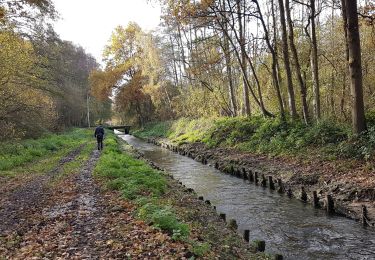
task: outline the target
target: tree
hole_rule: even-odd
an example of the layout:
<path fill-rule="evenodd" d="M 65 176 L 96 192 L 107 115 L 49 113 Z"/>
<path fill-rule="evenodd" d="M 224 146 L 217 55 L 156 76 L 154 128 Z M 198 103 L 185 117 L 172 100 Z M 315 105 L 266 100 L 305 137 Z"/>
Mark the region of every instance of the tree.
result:
<path fill-rule="evenodd" d="M 294 90 L 290 65 L 289 56 L 288 44 L 287 35 L 284 5 L 283 0 L 279 0 L 280 18 L 282 37 L 282 47 L 284 64 L 287 80 L 287 86 L 289 98 L 289 104 L 290 114 L 292 118 L 296 118 L 297 114 L 295 102 Z"/>
<path fill-rule="evenodd" d="M 319 120 L 321 116 L 320 94 L 319 70 L 318 61 L 318 51 L 316 33 L 316 28 L 315 19 L 316 15 L 315 4 L 315 0 L 310 0 L 310 6 L 311 12 L 310 16 L 311 36 L 311 61 L 312 75 L 313 81 L 314 103 L 314 114 L 316 119 Z"/>
<path fill-rule="evenodd" d="M 291 17 L 290 6 L 289 4 L 290 0 L 285 0 L 285 8 L 289 34 L 289 42 L 292 54 L 294 60 L 295 72 L 300 88 L 300 94 L 302 106 L 303 116 L 305 123 L 307 124 L 309 120 L 308 108 L 307 99 L 307 92 L 305 82 L 303 81 L 300 63 L 294 39 L 294 32 L 293 23 Z"/>
<path fill-rule="evenodd" d="M 353 132 L 358 135 L 367 129 L 364 109 L 363 92 L 362 77 L 361 54 L 361 47 L 360 40 L 358 19 L 357 8 L 357 0 L 342 0 L 342 4 L 343 12 L 345 12 L 346 20 L 343 21 L 346 25 L 347 35 L 346 41 L 349 52 L 349 62 L 348 62 L 350 77 L 351 92 L 352 106 L 352 120 Z"/>

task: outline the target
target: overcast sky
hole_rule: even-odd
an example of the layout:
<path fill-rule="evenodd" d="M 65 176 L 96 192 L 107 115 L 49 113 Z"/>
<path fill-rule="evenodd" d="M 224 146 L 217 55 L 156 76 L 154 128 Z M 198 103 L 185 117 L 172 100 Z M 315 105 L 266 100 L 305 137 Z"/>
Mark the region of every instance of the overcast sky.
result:
<path fill-rule="evenodd" d="M 160 22 L 160 6 L 155 3 L 147 3 L 147 0 L 57 0 L 53 0 L 55 6 L 61 17 L 61 19 L 55 23 L 55 29 L 62 39 L 71 41 L 85 48 L 87 52 L 92 54 L 100 62 L 103 48 L 109 39 L 114 28 L 119 25 L 127 25 L 131 20 L 137 23 L 145 30 L 152 30 L 156 28 Z"/>

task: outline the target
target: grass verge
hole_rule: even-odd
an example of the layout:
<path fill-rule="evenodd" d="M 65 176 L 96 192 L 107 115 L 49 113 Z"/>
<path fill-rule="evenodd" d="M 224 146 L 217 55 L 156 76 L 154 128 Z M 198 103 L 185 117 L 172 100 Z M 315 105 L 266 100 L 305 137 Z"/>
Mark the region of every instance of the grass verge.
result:
<path fill-rule="evenodd" d="M 368 131 L 359 136 L 352 136 L 349 126 L 328 121 L 322 121 L 310 125 L 306 125 L 298 121 L 283 121 L 279 119 L 269 119 L 254 116 L 250 118 L 241 117 L 208 119 L 204 118 L 198 119 L 188 119 L 184 118 L 174 121 L 163 122 L 148 124 L 142 129 L 138 129 L 132 133 L 140 138 L 161 137 L 167 138 L 180 145 L 185 143 L 202 142 L 211 147 L 229 147 L 236 148 L 242 151 L 262 154 L 281 155 L 301 155 L 317 154 L 327 159 L 346 158 L 352 158 L 370 161 L 374 161 L 375 157 L 375 121 L 368 120 L 369 124 Z"/>
<path fill-rule="evenodd" d="M 179 221 L 171 207 L 160 205 L 159 200 L 161 196 L 167 189 L 167 181 L 161 172 L 153 169 L 143 161 L 135 159 L 132 155 L 125 153 L 121 150 L 117 139 L 114 134 L 108 133 L 105 142 L 105 148 L 95 168 L 95 175 L 101 179 L 104 180 L 108 189 L 120 191 L 123 197 L 133 201 L 138 207 L 138 217 L 157 228 L 166 232 L 171 235 L 174 240 L 183 240 L 187 238 L 189 234 L 189 229 L 187 225 Z"/>
<path fill-rule="evenodd" d="M 77 147 L 84 142 L 86 142 L 89 135 L 89 130 L 81 129 L 74 129 L 70 131 L 62 134 L 50 134 L 38 139 L 32 139 L 20 141 L 15 141 L 3 143 L 0 152 L 0 171 L 7 171 L 30 162 L 35 162 L 36 160 L 40 160 L 46 157 L 50 158 L 51 153 L 57 153 L 70 150 L 75 147 Z"/>

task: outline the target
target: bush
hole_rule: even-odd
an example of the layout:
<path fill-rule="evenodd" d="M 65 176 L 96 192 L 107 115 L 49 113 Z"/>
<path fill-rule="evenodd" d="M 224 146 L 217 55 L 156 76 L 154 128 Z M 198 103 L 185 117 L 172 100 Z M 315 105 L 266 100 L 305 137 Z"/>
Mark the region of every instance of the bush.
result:
<path fill-rule="evenodd" d="M 366 132 L 357 137 L 353 136 L 347 140 L 339 144 L 338 148 L 336 152 L 337 154 L 346 158 L 352 158 L 352 157 L 360 159 L 364 159 L 368 161 L 372 161 L 375 156 L 375 126 L 370 126 Z"/>

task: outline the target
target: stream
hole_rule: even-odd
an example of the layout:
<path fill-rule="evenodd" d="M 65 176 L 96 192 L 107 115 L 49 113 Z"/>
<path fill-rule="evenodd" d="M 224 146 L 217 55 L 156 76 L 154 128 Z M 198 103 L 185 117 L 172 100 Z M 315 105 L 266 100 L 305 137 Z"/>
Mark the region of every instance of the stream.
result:
<path fill-rule="evenodd" d="M 250 230 L 250 240 L 266 240 L 266 252 L 283 254 L 284 259 L 375 259 L 375 232 L 370 229 L 363 228 L 360 223 L 343 217 L 327 215 L 323 210 L 315 209 L 311 206 L 295 199 L 291 199 L 285 196 L 233 176 L 224 174 L 215 168 L 149 143 L 130 135 L 124 135 L 117 131 L 116 133 L 124 140 L 135 148 L 147 158 L 166 170 L 187 187 L 194 189 L 196 193 L 216 206 L 217 212 L 225 213 L 228 219 L 236 219 L 241 234 L 244 229 Z"/>

